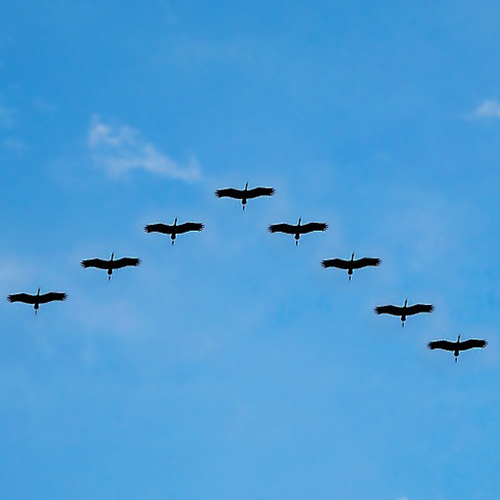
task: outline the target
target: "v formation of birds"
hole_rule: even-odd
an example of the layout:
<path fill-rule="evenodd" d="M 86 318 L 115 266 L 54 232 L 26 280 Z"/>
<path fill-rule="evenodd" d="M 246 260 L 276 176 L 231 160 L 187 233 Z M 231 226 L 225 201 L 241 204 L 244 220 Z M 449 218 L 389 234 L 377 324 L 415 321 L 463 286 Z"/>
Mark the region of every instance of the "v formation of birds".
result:
<path fill-rule="evenodd" d="M 328 228 L 328 224 L 321 222 L 311 222 L 305 223 L 299 218 L 297 224 L 280 223 L 269 225 L 269 233 L 281 233 L 293 236 L 297 246 L 302 235 L 314 232 L 325 232 Z M 157 233 L 169 236 L 173 246 L 178 235 L 190 232 L 199 232 L 204 230 L 204 224 L 196 222 L 190 222 L 178 223 L 177 217 L 173 224 L 157 223 L 147 224 L 144 228 L 145 233 Z M 141 262 L 139 258 L 127 257 L 115 258 L 114 252 L 109 259 L 93 258 L 82 260 L 80 265 L 84 268 L 93 268 L 105 270 L 110 281 L 114 271 L 127 267 L 138 267 Z M 348 278 L 351 281 L 354 270 L 370 267 L 378 267 L 382 263 L 379 258 L 364 257 L 356 259 L 354 252 L 348 260 L 337 258 L 322 260 L 323 269 L 332 268 L 347 270 Z M 400 317 L 403 328 L 408 317 L 423 313 L 431 313 L 435 310 L 432 304 L 417 304 L 409 305 L 406 299 L 403 306 L 389 305 L 376 306 L 374 310 L 377 315 L 385 314 Z M 258 187 L 249 189 L 247 183 L 244 189 L 228 188 L 215 190 L 216 197 L 221 198 L 225 197 L 240 200 L 244 211 L 248 200 L 264 196 L 273 196 L 275 192 L 274 188 L 268 187 Z M 62 292 L 50 292 L 41 294 L 39 287 L 35 295 L 27 293 L 19 293 L 8 295 L 7 300 L 12 303 L 17 302 L 33 305 L 36 315 L 41 305 L 56 301 L 63 301 L 67 300 L 67 294 Z M 487 347 L 487 341 L 482 339 L 469 339 L 462 341 L 460 334 L 456 341 L 440 340 L 428 342 L 428 348 L 432 350 L 438 349 L 453 352 L 456 362 L 460 352 L 474 348 L 483 348 Z"/>

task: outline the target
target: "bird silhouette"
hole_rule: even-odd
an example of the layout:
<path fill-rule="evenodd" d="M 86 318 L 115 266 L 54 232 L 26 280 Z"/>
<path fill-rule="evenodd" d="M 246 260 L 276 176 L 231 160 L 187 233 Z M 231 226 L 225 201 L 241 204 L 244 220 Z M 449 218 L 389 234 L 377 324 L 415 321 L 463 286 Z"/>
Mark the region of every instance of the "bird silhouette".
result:
<path fill-rule="evenodd" d="M 406 299 L 403 307 L 391 305 L 379 306 L 375 307 L 375 313 L 379 315 L 382 314 L 387 314 L 401 317 L 402 325 L 404 327 L 407 316 L 412 316 L 421 313 L 432 313 L 434 309 L 434 305 L 422 304 L 415 304 L 411 306 L 407 306 L 408 299 Z"/>
<path fill-rule="evenodd" d="M 273 196 L 275 192 L 274 188 L 263 187 L 259 187 L 248 189 L 248 183 L 246 183 L 244 189 L 242 190 L 234 188 L 225 188 L 216 190 L 215 193 L 216 197 L 220 198 L 225 197 L 241 200 L 242 204 L 242 209 L 244 210 L 248 200 L 263 196 Z"/>
<path fill-rule="evenodd" d="M 348 270 L 348 274 L 349 280 L 351 280 L 354 269 L 360 269 L 365 267 L 372 266 L 378 267 L 381 263 L 381 260 L 378 258 L 366 258 L 354 259 L 355 253 L 352 253 L 350 260 L 339 259 L 339 258 L 323 260 L 321 265 L 325 268 L 332 268 L 330 267 L 346 270 Z"/>
<path fill-rule="evenodd" d="M 97 258 L 91 259 L 82 260 L 80 265 L 84 268 L 95 268 L 105 270 L 107 270 L 108 280 L 111 280 L 112 275 L 114 270 L 119 269 L 130 266 L 136 267 L 140 265 L 141 261 L 137 258 L 124 257 L 116 260 L 114 258 L 114 252 L 109 260 L 105 260 Z"/>
<path fill-rule="evenodd" d="M 457 341 L 453 342 L 445 340 L 432 341 L 428 343 L 429 350 L 440 349 L 448 351 L 453 351 L 455 358 L 455 362 L 457 362 L 460 351 L 463 351 L 474 348 L 485 348 L 488 344 L 487 340 L 473 339 L 469 339 L 464 341 L 460 341 L 461 336 L 458 335 Z"/>
<path fill-rule="evenodd" d="M 34 307 L 35 314 L 37 314 L 40 305 L 49 303 L 55 301 L 65 301 L 67 298 L 67 294 L 60 292 L 49 292 L 44 294 L 40 294 L 40 288 L 38 288 L 36 295 L 24 293 L 12 294 L 7 297 L 7 299 L 10 303 L 19 302 L 31 305 L 35 306 Z"/>
<path fill-rule="evenodd" d="M 281 233 L 294 235 L 295 240 L 297 246 L 301 235 L 309 233 L 315 231 L 325 231 L 328 229 L 328 225 L 325 223 L 312 222 L 302 225 L 301 222 L 301 218 L 299 218 L 297 225 L 292 225 L 285 223 L 274 224 L 269 226 L 269 232 L 274 233 Z"/>
<path fill-rule="evenodd" d="M 149 224 L 144 227 L 144 231 L 147 233 L 158 233 L 170 235 L 172 244 L 173 245 L 178 234 L 183 234 L 188 232 L 197 231 L 203 231 L 205 226 L 201 223 L 188 222 L 181 224 L 177 225 L 178 219 L 176 218 L 173 225 L 170 225 L 161 223 Z"/>

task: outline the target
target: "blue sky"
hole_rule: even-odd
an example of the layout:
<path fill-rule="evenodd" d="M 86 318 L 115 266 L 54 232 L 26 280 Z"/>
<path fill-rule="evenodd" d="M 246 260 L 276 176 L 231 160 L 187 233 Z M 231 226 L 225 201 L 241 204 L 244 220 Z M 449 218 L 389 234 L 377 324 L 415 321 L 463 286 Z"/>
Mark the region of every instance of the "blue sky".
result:
<path fill-rule="evenodd" d="M 0 21 L 0 197 L 3 235 L 0 253 L 0 294 L 51 289 L 68 292 L 68 302 L 44 306 L 36 318 L 30 308 L 2 301 L 0 347 L 0 496 L 9 499 L 331 499 L 498 499 L 500 350 L 498 346 L 499 300 L 500 69 L 498 63 L 500 5 L 494 1 L 350 2 L 257 2 L 184 0 L 126 4 L 119 2 L 18 1 L 3 6 Z M 426 341 L 460 335 L 489 339 L 487 350 L 464 353 L 456 365 L 449 353 L 427 351 Z M 141 257 L 143 265 L 117 273 L 110 284 L 100 271 L 80 269 L 80 259 L 112 254 Z M 143 224 L 175 219 L 205 222 L 206 231 L 181 237 L 173 248 L 167 238 L 142 233 Z M 243 184 L 275 186 L 275 198 L 254 201 L 244 213 L 236 201 L 215 199 L 213 190 Z M 351 255 L 381 256 L 382 267 L 357 273 L 351 283 L 344 273 L 320 268 L 321 259 Z M 295 222 L 299 218 L 329 222 L 330 231 L 305 237 L 296 248 L 293 239 L 265 231 L 270 222 Z M 374 316 L 373 306 L 403 301 L 434 303 L 435 314 L 411 318 L 403 331 L 397 318 Z"/>

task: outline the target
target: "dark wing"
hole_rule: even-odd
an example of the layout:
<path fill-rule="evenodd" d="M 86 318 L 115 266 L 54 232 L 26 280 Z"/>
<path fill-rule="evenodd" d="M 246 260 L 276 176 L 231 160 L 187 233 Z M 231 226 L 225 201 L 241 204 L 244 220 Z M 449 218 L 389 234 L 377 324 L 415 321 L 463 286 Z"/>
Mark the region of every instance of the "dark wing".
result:
<path fill-rule="evenodd" d="M 35 302 L 35 296 L 28 294 L 24 293 L 20 293 L 18 294 L 14 294 L 8 295 L 7 300 L 12 303 L 16 302 L 20 302 L 28 304 L 34 304 Z"/>
<path fill-rule="evenodd" d="M 474 339 L 469 339 L 467 340 L 459 343 L 459 349 L 462 350 L 467 350 L 473 348 L 484 348 L 486 347 L 488 343 L 486 340 Z"/>
<path fill-rule="evenodd" d="M 431 313 L 435 310 L 433 305 L 423 304 L 414 304 L 414 305 L 407 307 L 406 314 L 408 316 L 417 314 L 422 313 Z"/>
<path fill-rule="evenodd" d="M 350 261 L 335 258 L 335 259 L 322 260 L 322 265 L 324 268 L 328 268 L 333 267 L 340 269 L 349 269 L 349 267 Z"/>
<path fill-rule="evenodd" d="M 141 261 L 137 258 L 133 258 L 125 257 L 124 258 L 118 259 L 113 261 L 112 264 L 113 269 L 118 269 L 123 268 L 129 266 L 136 266 L 140 265 Z"/>
<path fill-rule="evenodd" d="M 385 306 L 379 306 L 375 307 L 375 313 L 379 315 L 382 314 L 388 314 L 396 316 L 402 316 L 403 312 L 403 308 L 398 306 L 391 305 L 387 305 Z"/>
<path fill-rule="evenodd" d="M 304 234 L 315 231 L 325 231 L 328 229 L 328 225 L 325 223 L 322 223 L 312 222 L 299 226 L 298 231 L 300 234 Z"/>
<path fill-rule="evenodd" d="M 165 234 L 172 234 L 172 228 L 173 226 L 165 224 L 159 223 L 155 223 L 157 224 L 149 224 L 144 227 L 144 231 L 147 233 L 151 233 L 153 232 Z"/>
<path fill-rule="evenodd" d="M 236 189 L 232 188 L 225 188 L 223 189 L 219 189 L 215 191 L 215 196 L 219 198 L 226 197 L 228 197 L 236 199 L 243 199 L 243 191 L 241 190 Z"/>
<path fill-rule="evenodd" d="M 203 230 L 205 226 L 201 223 L 197 223 L 187 222 L 176 226 L 176 233 L 181 234 L 192 231 L 203 231 Z"/>
<path fill-rule="evenodd" d="M 109 267 L 109 261 L 106 261 L 101 259 L 95 258 L 97 259 L 89 259 L 83 260 L 81 261 L 81 265 L 83 268 L 87 268 L 92 267 L 100 269 L 108 269 Z"/>
<path fill-rule="evenodd" d="M 432 341 L 428 343 L 428 348 L 432 350 L 437 349 L 441 349 L 449 351 L 455 351 L 456 345 L 456 343 L 444 340 L 440 340 L 436 341 Z"/>
<path fill-rule="evenodd" d="M 353 269 L 358 269 L 370 266 L 374 266 L 377 267 L 381 264 L 381 260 L 378 258 L 362 258 L 353 261 L 352 266 Z"/>
<path fill-rule="evenodd" d="M 260 187 L 259 187 L 248 190 L 246 195 L 247 199 L 251 199 L 256 198 L 262 196 L 273 196 L 275 192 L 275 188 Z"/>
<path fill-rule="evenodd" d="M 268 230 L 272 233 L 276 233 L 278 232 L 288 234 L 296 234 L 297 230 L 297 226 L 293 226 L 285 223 L 281 223 L 279 224 L 274 224 L 269 226 Z"/>
<path fill-rule="evenodd" d="M 64 301 L 68 298 L 66 293 L 58 292 L 50 292 L 45 294 L 40 295 L 39 299 L 39 303 L 41 304 L 45 304 L 54 301 Z"/>

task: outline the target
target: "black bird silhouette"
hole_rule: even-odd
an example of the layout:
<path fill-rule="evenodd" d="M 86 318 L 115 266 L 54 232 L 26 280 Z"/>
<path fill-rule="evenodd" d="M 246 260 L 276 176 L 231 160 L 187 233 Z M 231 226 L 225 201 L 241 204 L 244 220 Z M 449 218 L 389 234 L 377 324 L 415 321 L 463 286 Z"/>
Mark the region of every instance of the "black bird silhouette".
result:
<path fill-rule="evenodd" d="M 448 351 L 454 351 L 455 361 L 456 363 L 458 359 L 459 352 L 474 348 L 485 348 L 488 344 L 487 340 L 473 339 L 469 339 L 464 341 L 460 341 L 460 335 L 458 335 L 457 341 L 453 342 L 445 340 L 432 341 L 428 343 L 428 348 L 432 350 L 436 349 L 440 349 Z"/>
<path fill-rule="evenodd" d="M 378 267 L 381 263 L 381 260 L 378 258 L 368 258 L 354 259 L 355 253 L 352 253 L 350 260 L 345 260 L 337 258 L 333 259 L 323 260 L 321 265 L 325 268 L 329 268 L 332 267 L 340 269 L 348 270 L 349 281 L 351 280 L 354 269 L 360 269 L 365 267 L 372 266 Z"/>
<path fill-rule="evenodd" d="M 434 305 L 422 304 L 415 304 L 411 306 L 407 306 L 408 299 L 406 299 L 403 307 L 396 306 L 392 305 L 380 306 L 375 307 L 375 313 L 379 315 L 382 314 L 387 314 L 401 317 L 402 324 L 403 328 L 405 323 L 407 316 L 409 316 L 421 313 L 432 313 L 434 309 Z"/>
<path fill-rule="evenodd" d="M 40 294 L 40 288 L 38 288 L 36 295 L 28 294 L 26 293 L 12 294 L 7 297 L 7 300 L 12 303 L 19 302 L 27 304 L 34 305 L 35 314 L 37 314 L 40 305 L 48 303 L 54 301 L 65 301 L 67 298 L 67 294 L 60 292 L 49 292 L 44 294 Z"/>
<path fill-rule="evenodd" d="M 110 281 L 114 270 L 123 268 L 128 266 L 132 266 L 136 267 L 140 265 L 141 261 L 137 258 L 124 257 L 116 260 L 114 260 L 114 253 L 112 253 L 110 260 L 105 260 L 97 258 L 91 259 L 82 260 L 80 265 L 84 268 L 89 268 L 91 267 L 99 269 L 107 270 L 108 278 Z"/>
<path fill-rule="evenodd" d="M 243 211 L 248 200 L 263 196 L 273 196 L 275 192 L 275 188 L 261 187 L 257 187 L 252 189 L 248 189 L 248 183 L 246 183 L 245 188 L 241 190 L 233 188 L 225 188 L 216 190 L 215 193 L 216 197 L 220 198 L 225 197 L 241 200 Z"/>
<path fill-rule="evenodd" d="M 328 229 L 328 225 L 325 223 L 312 222 L 302 225 L 301 222 L 301 218 L 298 218 L 298 225 L 291 225 L 286 223 L 282 223 L 270 225 L 268 229 L 272 233 L 281 233 L 293 235 L 296 241 L 296 245 L 298 245 L 301 234 L 306 234 L 315 231 L 325 231 Z"/>
<path fill-rule="evenodd" d="M 172 246 L 174 244 L 177 234 L 182 234 L 193 231 L 203 231 L 205 226 L 201 223 L 188 222 L 181 224 L 177 224 L 178 219 L 176 218 L 173 225 L 163 224 L 164 223 L 149 224 L 144 227 L 145 233 L 158 233 L 171 235 Z"/>

